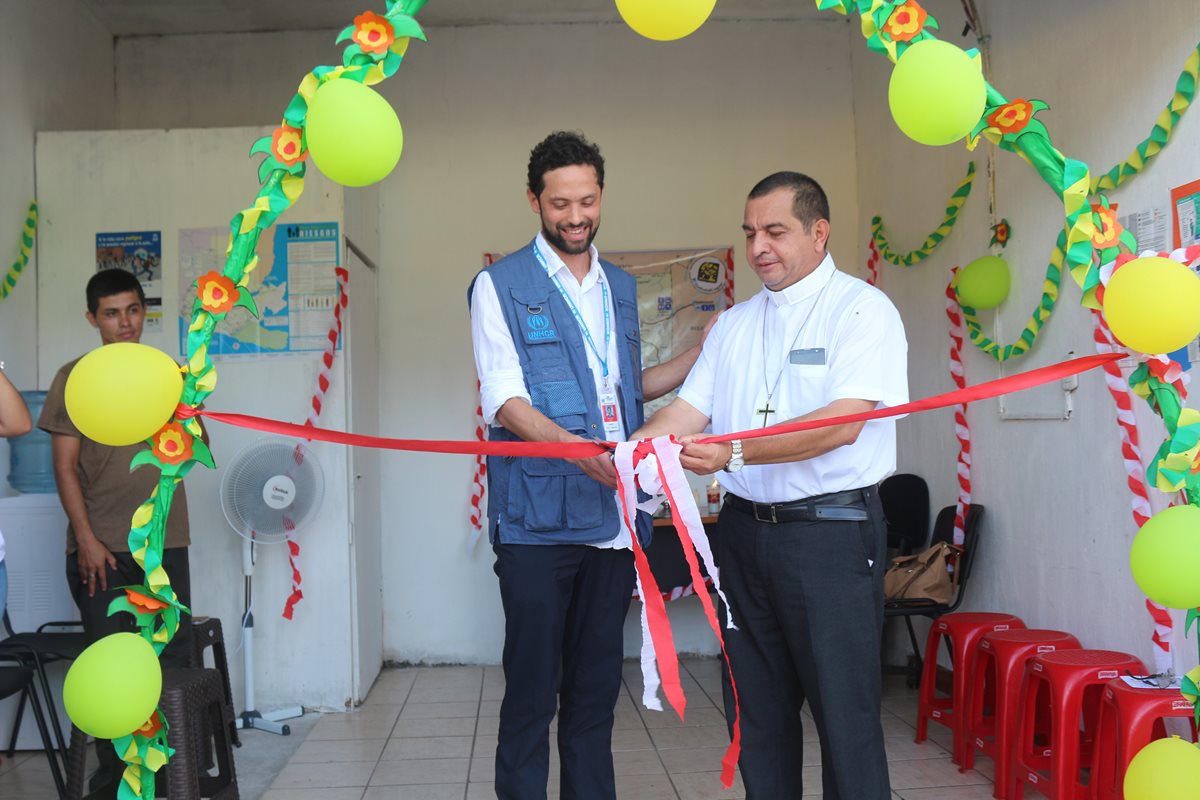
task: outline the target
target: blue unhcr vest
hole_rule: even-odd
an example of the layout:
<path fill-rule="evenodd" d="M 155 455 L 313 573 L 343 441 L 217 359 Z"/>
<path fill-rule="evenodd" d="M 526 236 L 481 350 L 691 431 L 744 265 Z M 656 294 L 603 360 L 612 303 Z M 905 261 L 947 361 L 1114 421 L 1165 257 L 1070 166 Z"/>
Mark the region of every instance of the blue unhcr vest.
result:
<path fill-rule="evenodd" d="M 533 253 L 532 243 L 487 268 L 513 339 L 533 406 L 563 429 L 587 438 L 605 438 L 594 380 L 587 361 L 585 343 L 572 312 Z M 618 507 L 612 490 L 595 481 L 563 458 L 487 457 L 489 539 L 509 544 L 593 544 L 611 540 L 619 531 Z M 629 434 L 644 424 L 640 331 L 638 321 L 635 279 L 611 263 L 601 261 L 615 305 L 614 336 L 617 340 L 621 379 L 618 396 L 623 421 Z M 637 528 L 640 542 L 649 544 L 651 520 L 645 512 L 638 512 Z M 516 435 L 495 424 L 490 429 L 491 441 L 520 441 Z M 468 288 L 468 302 L 475 285 Z"/>

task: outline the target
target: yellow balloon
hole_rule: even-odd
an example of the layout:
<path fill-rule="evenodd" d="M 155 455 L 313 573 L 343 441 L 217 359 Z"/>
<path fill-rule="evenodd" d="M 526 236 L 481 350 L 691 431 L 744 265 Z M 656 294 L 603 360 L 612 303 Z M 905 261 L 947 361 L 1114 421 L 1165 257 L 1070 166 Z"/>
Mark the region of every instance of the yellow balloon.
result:
<path fill-rule="evenodd" d="M 982 74 L 980 62 L 955 45 L 935 39 L 924 39 L 907 48 L 896 64 L 890 80 L 888 94 L 889 105 L 896 124 L 907 136 L 922 144 L 937 146 L 950 144 L 967 136 L 983 116 L 986 103 L 986 82 Z"/>
<path fill-rule="evenodd" d="M 305 141 L 315 164 L 330 179 L 345 186 L 360 187 L 375 183 L 386 177 L 398 163 L 403 147 L 403 131 L 396 113 L 388 101 L 371 88 L 351 79 L 326 80 L 318 89 L 309 105 L 305 125 Z"/>
<path fill-rule="evenodd" d="M 1148 354 L 1169 353 L 1184 347 L 1200 334 L 1200 277 L 1185 265 L 1170 258 L 1156 256 L 1135 259 L 1125 264 L 1114 272 L 1105 289 L 1102 311 L 1112 331 L 1122 343 L 1134 350 Z"/>
<path fill-rule="evenodd" d="M 120 446 L 134 444 L 152 436 L 169 420 L 182 398 L 183 380 L 179 367 L 170 356 L 150 346 L 128 342 L 118 342 L 97 348 L 80 359 L 71 371 L 65 387 L 65 401 L 68 415 L 83 436 L 105 445 Z"/>
<path fill-rule="evenodd" d="M 131 633 L 116 633 L 103 638 L 89 646 L 73 663 L 68 672 L 63 687 L 64 707 L 73 723 L 81 730 L 97 738 L 112 739 L 127 735 L 142 727 L 153 713 L 161 694 L 162 675 L 158 657 L 153 647 L 141 636 Z"/>
<path fill-rule="evenodd" d="M 658 41 L 670 41 L 684 38 L 699 29 L 709 17 L 714 9 L 716 0 L 616 0 L 616 6 L 623 20 L 637 33 L 647 38 Z"/>
<path fill-rule="evenodd" d="M 1153 741 L 1137 753 L 1127 769 L 1124 780 L 1124 797 L 1128 800 L 1200 800 L 1200 750 L 1196 746 L 1177 737 Z"/>

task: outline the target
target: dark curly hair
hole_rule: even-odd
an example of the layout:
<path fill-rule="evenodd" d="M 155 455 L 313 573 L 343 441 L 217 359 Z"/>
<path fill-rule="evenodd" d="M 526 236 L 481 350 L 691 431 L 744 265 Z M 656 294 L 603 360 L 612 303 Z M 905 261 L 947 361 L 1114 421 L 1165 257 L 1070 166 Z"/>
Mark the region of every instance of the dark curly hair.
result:
<path fill-rule="evenodd" d="M 803 225 L 806 232 L 810 232 L 813 224 L 820 219 L 830 221 L 830 210 L 825 192 L 816 180 L 802 173 L 790 171 L 780 171 L 763 179 L 751 189 L 747 199 L 759 198 L 778 190 L 785 189 L 793 192 L 793 202 L 792 213 Z"/>
<path fill-rule="evenodd" d="M 552 133 L 532 149 L 529 160 L 527 182 L 529 190 L 536 196 L 540 196 L 545 187 L 544 177 L 546 173 L 563 167 L 577 165 L 591 165 L 595 170 L 600 189 L 604 187 L 604 160 L 598 147 L 578 132 L 557 131 Z"/>

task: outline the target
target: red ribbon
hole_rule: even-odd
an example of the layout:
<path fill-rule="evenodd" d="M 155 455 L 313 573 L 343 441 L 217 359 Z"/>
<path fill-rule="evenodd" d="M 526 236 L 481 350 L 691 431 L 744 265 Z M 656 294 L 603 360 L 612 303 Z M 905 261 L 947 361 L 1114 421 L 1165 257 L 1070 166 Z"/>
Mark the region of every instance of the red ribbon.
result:
<path fill-rule="evenodd" d="M 424 440 L 375 437 L 274 420 L 248 415 L 196 409 L 180 405 L 176 412 L 177 419 L 199 416 L 239 427 L 300 438 L 348 445 L 417 452 L 556 458 L 586 458 L 609 452 L 614 445 L 608 442 L 559 442 Z M 765 428 L 701 438 L 701 444 L 763 437 L 910 414 L 978 401 L 1031 388 L 1084 372 L 1123 358 L 1123 352 L 1087 356 L 1039 368 L 901 405 L 841 416 L 781 424 Z"/>

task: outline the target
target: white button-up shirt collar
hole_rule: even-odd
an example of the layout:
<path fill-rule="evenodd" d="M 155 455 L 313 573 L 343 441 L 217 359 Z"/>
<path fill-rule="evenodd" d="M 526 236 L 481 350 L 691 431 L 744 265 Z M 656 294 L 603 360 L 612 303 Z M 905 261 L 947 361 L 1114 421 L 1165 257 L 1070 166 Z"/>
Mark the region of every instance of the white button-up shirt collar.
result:
<path fill-rule="evenodd" d="M 777 291 L 768 290 L 767 294 L 773 304 L 778 307 L 798 304 L 809 299 L 822 290 L 832 277 L 836 269 L 834 262 L 828 252 L 814 271 L 800 280 L 781 290 Z"/>

